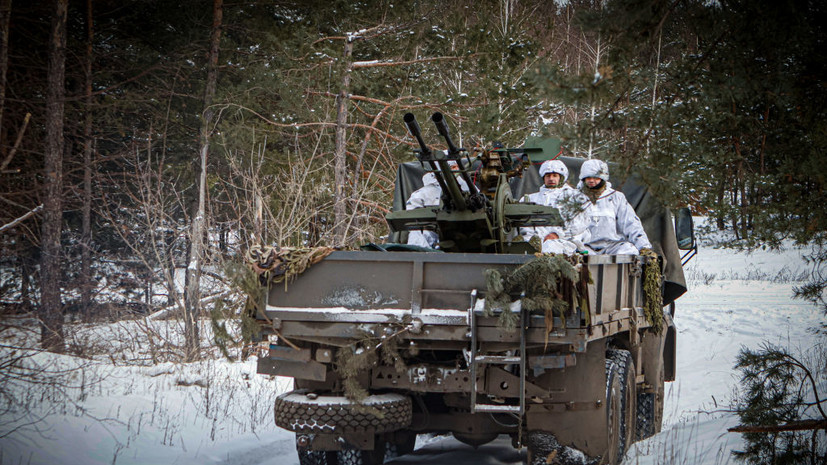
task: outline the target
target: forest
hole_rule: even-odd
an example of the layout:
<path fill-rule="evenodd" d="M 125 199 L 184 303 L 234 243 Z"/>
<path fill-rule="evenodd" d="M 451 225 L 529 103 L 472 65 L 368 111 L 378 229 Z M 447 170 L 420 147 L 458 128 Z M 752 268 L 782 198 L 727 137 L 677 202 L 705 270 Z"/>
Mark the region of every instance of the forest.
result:
<path fill-rule="evenodd" d="M 35 316 L 42 350 L 72 352 L 65 330 L 67 322 L 106 321 L 160 313 L 183 320 L 184 344 L 172 345 L 164 360 L 193 361 L 203 356 L 205 346 L 198 321 L 235 316 L 244 305 L 249 276 L 242 264 L 252 246 L 357 248 L 361 243 L 385 241 L 398 163 L 415 160 L 402 114 L 443 112 L 460 147 L 521 146 L 529 136 L 561 139 L 565 155 L 612 161 L 624 174 L 635 172 L 668 208 L 688 207 L 708 220 L 708 227 L 727 232 L 732 247 L 777 249 L 789 243 L 811 246 L 809 281 L 795 289 L 796 296 L 827 308 L 824 298 L 827 233 L 827 5 L 817 1 L 725 0 L 454 0 L 246 0 L 58 0 L 42 1 L 0 0 L 0 334 L 14 327 L 12 316 Z M 776 349 L 743 353 L 739 363 L 753 379 L 786 354 Z M 760 408 L 753 424 L 783 423 L 783 419 L 761 416 Z M 780 408 L 755 391 L 765 411 Z"/>
<path fill-rule="evenodd" d="M 827 184 L 825 5 L 811 1 L 694 0 L 528 1 L 508 0 L 456 1 L 412 0 L 384 1 L 62 0 L 29 2 L 0 0 L 0 301 L 5 315 L 32 312 L 39 317 L 43 348 L 63 351 L 65 318 L 87 321 L 166 311 L 192 322 L 218 308 L 230 312 L 244 302 L 213 291 L 203 283 L 208 279 L 232 289 L 243 275 L 238 266 L 252 245 L 353 248 L 367 241 L 382 242 L 398 163 L 413 160 L 414 143 L 401 121 L 404 113 L 444 112 L 461 146 L 486 147 L 496 142 L 518 148 L 529 136 L 558 137 L 568 155 L 613 161 L 625 172 L 635 171 L 669 207 L 689 206 L 718 229 L 731 231 L 734 246 L 778 248 L 784 240 L 815 244 L 813 280 L 798 290 L 801 297 L 823 304 Z M 186 361 L 199 358 L 198 324 L 187 324 L 187 344 L 178 355 Z"/>

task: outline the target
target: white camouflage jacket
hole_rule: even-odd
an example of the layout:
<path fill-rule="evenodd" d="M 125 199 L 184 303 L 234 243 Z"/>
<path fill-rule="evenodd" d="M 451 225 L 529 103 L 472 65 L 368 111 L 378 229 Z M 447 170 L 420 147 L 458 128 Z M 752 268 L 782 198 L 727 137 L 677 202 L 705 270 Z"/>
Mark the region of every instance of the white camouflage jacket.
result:
<path fill-rule="evenodd" d="M 589 240 L 588 231 L 589 219 L 586 213 L 590 203 L 587 197 L 581 192 L 567 184 L 557 188 L 549 188 L 542 186 L 538 192 L 524 196 L 522 200 L 535 203 L 540 205 L 557 207 L 564 221 L 564 226 L 558 226 L 527 228 L 522 229 L 523 234 L 527 239 L 536 234 L 542 239 L 550 233 L 556 233 L 560 239 L 585 243 Z"/>
<path fill-rule="evenodd" d="M 639 218 L 623 193 L 613 189 L 607 181 L 605 190 L 594 205 L 590 202 L 589 207 L 585 213 L 590 221 L 589 227 L 590 237 L 584 244 L 595 250 L 601 250 L 615 243 L 625 241 L 632 243 L 638 250 L 652 247 Z"/>
<path fill-rule="evenodd" d="M 423 186 L 412 193 L 406 203 L 406 210 L 434 206 L 438 206 L 441 200 L 442 191 L 434 173 L 428 172 L 422 178 Z M 408 237 L 407 244 L 434 248 L 438 242 L 438 235 L 435 231 L 424 230 L 422 231 L 410 231 Z M 461 189 L 467 192 L 469 188 L 462 178 L 456 177 Z"/>

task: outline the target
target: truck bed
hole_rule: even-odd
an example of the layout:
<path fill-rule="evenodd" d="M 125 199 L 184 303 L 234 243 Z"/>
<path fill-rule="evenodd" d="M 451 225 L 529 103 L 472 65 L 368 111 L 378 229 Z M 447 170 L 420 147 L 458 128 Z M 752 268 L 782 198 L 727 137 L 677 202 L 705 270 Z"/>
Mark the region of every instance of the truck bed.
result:
<path fill-rule="evenodd" d="M 272 328 L 285 338 L 345 345 L 358 335 L 361 326 L 397 322 L 410 318 L 421 323 L 421 332 L 405 334 L 407 339 L 440 344 L 447 348 L 467 346 L 470 312 L 474 310 L 479 342 L 514 344 L 519 338 L 518 332 L 501 329 L 496 316 L 481 316 L 486 287 L 483 271 L 491 268 L 503 271 L 516 268 L 534 259 L 534 255 L 498 254 L 448 254 L 444 253 L 348 251 L 333 253 L 290 282 L 273 284 L 266 295 L 265 314 L 272 323 Z M 642 329 L 649 326 L 643 312 L 641 265 L 645 258 L 629 255 L 601 256 L 584 257 L 583 265 L 590 275 L 585 301 L 572 298 L 570 302 L 572 309 L 564 320 L 556 316 L 552 330 L 548 335 L 544 315 L 531 315 L 527 338 L 529 345 L 564 346 L 567 352 L 584 352 L 588 342 L 628 330 L 632 326 Z"/>

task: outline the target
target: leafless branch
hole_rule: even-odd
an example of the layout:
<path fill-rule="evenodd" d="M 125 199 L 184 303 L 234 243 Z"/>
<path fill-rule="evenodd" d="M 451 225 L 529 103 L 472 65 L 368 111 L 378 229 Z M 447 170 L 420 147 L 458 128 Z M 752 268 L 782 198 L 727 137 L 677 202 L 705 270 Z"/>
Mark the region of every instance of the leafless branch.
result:
<path fill-rule="evenodd" d="M 14 227 L 18 224 L 24 221 L 28 218 L 36 214 L 42 210 L 44 204 L 41 204 L 33 209 L 22 216 L 5 225 L 0 228 L 0 233 L 5 232 L 5 231 Z"/>
<path fill-rule="evenodd" d="M 31 118 L 31 113 L 27 112 L 24 118 L 22 126 L 18 133 L 17 137 L 13 146 L 9 152 L 6 158 L 0 166 L 0 172 L 4 172 L 12 160 L 21 143 L 29 122 Z"/>

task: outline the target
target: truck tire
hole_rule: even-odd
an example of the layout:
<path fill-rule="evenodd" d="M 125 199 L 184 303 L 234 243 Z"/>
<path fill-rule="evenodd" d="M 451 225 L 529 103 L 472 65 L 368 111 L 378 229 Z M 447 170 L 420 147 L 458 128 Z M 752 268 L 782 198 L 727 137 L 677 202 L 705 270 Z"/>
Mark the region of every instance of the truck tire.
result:
<path fill-rule="evenodd" d="M 410 398 L 397 394 L 386 394 L 369 396 L 358 404 L 342 396 L 320 396 L 311 400 L 301 391 L 293 391 L 277 396 L 274 408 L 275 424 L 281 427 L 297 433 L 340 433 L 345 431 L 352 432 L 371 432 L 375 434 L 393 431 L 408 427 L 412 419 L 412 406 Z"/>
<path fill-rule="evenodd" d="M 416 434 L 411 433 L 404 435 L 398 435 L 404 439 L 396 442 L 383 439 L 377 436 L 374 443 L 376 449 L 370 450 L 346 449 L 338 452 L 335 461 L 328 461 L 327 465 L 379 465 L 403 455 L 409 454 L 414 450 L 416 438 Z"/>
<path fill-rule="evenodd" d="M 409 454 L 414 450 L 417 438 L 417 434 L 407 430 L 400 430 L 395 433 L 394 440 L 390 440 L 386 442 L 385 451 L 385 460 L 389 460 L 398 457 Z"/>
<path fill-rule="evenodd" d="M 338 452 L 338 465 L 380 465 L 384 463 L 386 451 L 386 443 L 383 441 L 376 440 L 374 450 L 345 449 Z M 334 464 L 326 464 L 330 465 Z"/>
<path fill-rule="evenodd" d="M 543 431 L 536 430 L 528 432 L 526 436 L 527 456 L 527 465 L 549 465 L 548 457 L 552 457 L 553 463 L 562 449 L 555 436 L 551 433 Z M 559 463 L 559 459 L 558 461 L 554 463 Z"/>
<path fill-rule="evenodd" d="M 608 439 L 607 450 L 605 459 L 601 463 L 612 465 L 619 464 L 622 459 L 620 452 L 621 444 L 621 427 L 623 414 L 622 407 L 622 399 L 621 395 L 622 385 L 620 374 L 617 363 L 609 357 L 605 361 L 607 385 L 606 383 L 606 402 Z"/>
<path fill-rule="evenodd" d="M 413 450 L 413 443 L 409 452 L 399 453 L 400 448 L 406 446 L 384 441 L 378 437 L 375 440 L 375 450 L 370 450 L 346 449 L 339 451 L 334 451 L 312 450 L 297 448 L 297 452 L 300 465 L 380 465 L 401 455 L 405 455 Z"/>
<path fill-rule="evenodd" d="M 628 350 L 612 349 L 607 352 L 607 358 L 610 358 L 616 365 L 621 383 L 621 411 L 622 409 L 619 455 L 621 459 L 623 458 L 636 437 L 637 404 L 636 379 L 636 372 L 634 362 L 631 354 Z"/>
<path fill-rule="evenodd" d="M 297 451 L 300 465 L 338 465 L 337 451 L 303 450 L 299 449 Z"/>
<path fill-rule="evenodd" d="M 641 440 L 652 436 L 661 430 L 663 415 L 663 403 L 664 383 L 662 378 L 656 387 L 655 392 L 643 392 L 638 395 L 637 416 L 636 439 Z"/>

